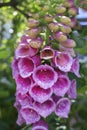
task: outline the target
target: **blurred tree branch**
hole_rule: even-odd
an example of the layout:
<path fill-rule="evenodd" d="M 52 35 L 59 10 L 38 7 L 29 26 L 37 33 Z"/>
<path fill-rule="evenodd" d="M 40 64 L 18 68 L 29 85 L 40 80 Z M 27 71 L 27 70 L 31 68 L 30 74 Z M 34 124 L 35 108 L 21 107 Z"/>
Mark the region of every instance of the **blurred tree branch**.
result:
<path fill-rule="evenodd" d="M 10 0 L 9 2 L 4 3 L 0 3 L 0 8 L 8 6 L 6 7 L 10 7 L 9 6 L 13 8 L 22 14 L 27 18 L 29 18 L 29 15 L 27 13 L 23 13 L 25 12 L 17 7 L 19 4 L 18 2 L 14 0 Z"/>

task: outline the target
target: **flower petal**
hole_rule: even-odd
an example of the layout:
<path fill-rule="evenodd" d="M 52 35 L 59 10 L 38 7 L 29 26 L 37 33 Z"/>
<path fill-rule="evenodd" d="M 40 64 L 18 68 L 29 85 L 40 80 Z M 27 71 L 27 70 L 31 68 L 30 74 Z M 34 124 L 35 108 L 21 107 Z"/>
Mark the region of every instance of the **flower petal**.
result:
<path fill-rule="evenodd" d="M 55 112 L 56 115 L 63 118 L 68 118 L 68 115 L 70 111 L 71 103 L 69 99 L 67 98 L 61 98 L 57 103 L 56 109 Z"/>
<path fill-rule="evenodd" d="M 47 60 L 53 58 L 54 56 L 54 51 L 50 46 L 46 46 L 45 48 L 41 50 L 40 54 L 40 58 L 43 59 Z"/>
<path fill-rule="evenodd" d="M 38 102 L 42 103 L 47 100 L 51 97 L 53 90 L 52 92 L 52 88 L 44 89 L 39 86 L 40 85 L 35 84 L 33 85 L 32 85 L 29 91 L 29 93 L 34 100 Z"/>
<path fill-rule="evenodd" d="M 23 108 L 21 108 L 20 112 L 25 121 L 27 125 L 34 123 L 40 120 L 40 116 L 39 115 L 33 108 L 25 107 Z"/>
<path fill-rule="evenodd" d="M 17 61 L 14 57 L 11 67 L 12 67 L 12 74 L 14 79 L 17 78 L 18 74 L 19 76 L 18 64 L 18 59 Z"/>
<path fill-rule="evenodd" d="M 32 82 L 30 77 L 26 78 L 23 78 L 19 75 L 16 80 L 17 87 L 17 91 L 19 91 L 23 94 L 27 93 L 28 92 L 30 87 L 32 83 Z"/>
<path fill-rule="evenodd" d="M 35 123 L 34 124 L 32 128 L 32 130 L 48 130 L 48 126 L 46 122 L 42 120 L 39 121 Z"/>
<path fill-rule="evenodd" d="M 35 102 L 34 107 L 37 112 L 43 117 L 45 118 L 51 114 L 55 109 L 55 104 L 52 99 L 48 99 L 48 100 L 42 103 Z"/>
<path fill-rule="evenodd" d="M 77 57 L 76 60 L 75 58 L 71 67 L 71 72 L 73 72 L 76 76 L 80 78 L 81 77 L 79 73 L 80 66 L 79 61 L 79 60 Z"/>
<path fill-rule="evenodd" d="M 57 81 L 53 86 L 53 90 L 54 94 L 56 94 L 58 96 L 64 96 L 69 89 L 70 87 L 70 81 L 68 77 L 64 75 L 60 75 L 62 76 L 59 76 Z"/>
<path fill-rule="evenodd" d="M 58 76 L 57 74 L 51 66 L 47 65 L 42 65 L 38 66 L 35 70 L 33 74 L 33 78 L 38 85 L 41 85 L 39 86 L 45 89 L 47 89 L 53 86 L 53 85 L 56 81 Z"/>
<path fill-rule="evenodd" d="M 25 124 L 25 121 L 22 116 L 20 112 L 18 114 L 18 118 L 16 122 L 20 127 L 24 122 Z"/>
<path fill-rule="evenodd" d="M 76 80 L 74 80 L 76 79 L 72 80 L 70 87 L 70 88 L 67 93 L 69 98 L 74 99 L 76 99 L 77 95 L 76 86 Z"/>
<path fill-rule="evenodd" d="M 18 63 L 19 72 L 21 76 L 21 77 L 25 78 L 29 77 L 33 72 L 35 67 L 34 61 L 33 63 L 32 59 L 28 58 L 22 58 L 24 59 L 20 59 Z"/>
<path fill-rule="evenodd" d="M 35 65 L 38 66 L 41 64 L 41 60 L 39 55 L 36 55 L 32 57 L 32 59 Z"/>
<path fill-rule="evenodd" d="M 64 52 L 57 52 L 55 58 L 55 64 L 61 71 L 68 72 L 70 71 L 73 60 L 72 58 L 68 53 Z"/>
<path fill-rule="evenodd" d="M 16 59 L 21 58 L 23 58 L 29 56 L 29 45 L 27 45 L 23 43 L 24 44 L 19 44 L 15 51 L 15 53 Z"/>
<path fill-rule="evenodd" d="M 18 107 L 19 109 L 21 104 L 21 107 L 26 106 L 34 107 L 33 106 L 34 101 L 33 98 L 28 94 L 22 94 L 22 93 L 17 91 L 16 96 L 16 102 L 18 103 L 15 103 L 15 108 L 17 105 L 17 109 Z"/>

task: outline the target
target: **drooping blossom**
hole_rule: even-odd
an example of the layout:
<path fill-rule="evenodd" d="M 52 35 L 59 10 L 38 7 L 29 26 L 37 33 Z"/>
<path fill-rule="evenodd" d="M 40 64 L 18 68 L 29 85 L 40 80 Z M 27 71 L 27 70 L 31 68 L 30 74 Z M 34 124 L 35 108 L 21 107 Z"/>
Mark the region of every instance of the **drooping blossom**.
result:
<path fill-rule="evenodd" d="M 55 108 L 55 104 L 53 100 L 51 99 L 49 99 L 44 102 L 43 103 L 35 102 L 34 107 L 37 112 L 43 117 L 45 118 L 51 114 L 53 111 L 54 113 Z"/>
<path fill-rule="evenodd" d="M 54 56 L 54 50 L 49 46 L 47 46 L 41 50 L 40 54 L 40 58 L 43 59 L 48 60 L 53 58 Z"/>
<path fill-rule="evenodd" d="M 76 58 L 73 60 L 73 63 L 71 67 L 71 72 L 73 72 L 76 76 L 80 78 L 81 77 L 79 71 L 80 67 L 79 60 L 80 59 Z"/>
<path fill-rule="evenodd" d="M 26 78 L 22 78 L 19 74 L 17 78 L 16 77 L 17 90 L 18 92 L 19 90 L 22 94 L 26 94 L 29 90 L 30 86 L 31 86 L 32 82 L 30 77 Z"/>
<path fill-rule="evenodd" d="M 21 58 L 23 59 L 19 59 L 18 66 L 19 72 L 21 76 L 21 77 L 26 78 L 30 76 L 33 72 L 35 68 L 35 65 L 32 59 L 30 58 Z"/>
<path fill-rule="evenodd" d="M 64 118 L 68 118 L 68 113 L 69 115 L 71 105 L 71 101 L 67 98 L 63 98 L 61 99 L 60 99 L 57 103 L 55 111 L 55 114 L 60 117 Z"/>
<path fill-rule="evenodd" d="M 71 68 L 73 61 L 73 60 L 70 54 L 66 52 L 56 52 L 54 59 L 54 62 L 57 68 L 58 67 L 61 71 L 68 72 L 69 72 Z"/>
<path fill-rule="evenodd" d="M 53 84 L 57 81 L 57 76 L 58 78 L 57 74 L 51 66 L 44 64 L 46 65 L 41 65 L 36 68 L 33 73 L 33 77 L 35 81 L 38 85 L 41 85 L 39 86 L 45 89 L 51 88 Z"/>
<path fill-rule="evenodd" d="M 76 99 L 77 95 L 76 86 L 76 80 L 74 78 L 71 82 L 70 88 L 69 89 L 67 93 L 68 97 L 72 99 Z"/>
<path fill-rule="evenodd" d="M 49 99 L 51 96 L 53 92 L 52 88 L 46 88 L 48 89 L 40 88 L 42 87 L 36 84 L 33 84 L 30 89 L 29 92 L 32 98 L 36 101 L 42 103 Z"/>
<path fill-rule="evenodd" d="M 68 77 L 64 75 L 60 75 L 62 76 L 59 76 L 57 81 L 56 82 L 53 86 L 53 90 L 54 94 L 56 94 L 58 96 L 64 96 L 69 89 L 70 87 L 70 81 Z"/>
<path fill-rule="evenodd" d="M 42 120 L 37 121 L 39 122 L 34 123 L 33 128 L 32 126 L 32 130 L 48 130 L 48 126 L 46 122 Z"/>
<path fill-rule="evenodd" d="M 20 111 L 21 114 L 26 123 L 27 125 L 28 123 L 28 125 L 36 122 L 40 120 L 40 116 L 39 115 L 32 107 L 26 106 L 24 107 L 22 107 Z"/>
<path fill-rule="evenodd" d="M 16 49 L 15 53 L 16 59 L 23 58 L 30 56 L 31 57 L 35 55 L 36 55 L 36 54 L 38 50 L 34 48 L 32 48 L 28 43 L 27 45 L 24 43 L 21 44 L 20 43 Z"/>

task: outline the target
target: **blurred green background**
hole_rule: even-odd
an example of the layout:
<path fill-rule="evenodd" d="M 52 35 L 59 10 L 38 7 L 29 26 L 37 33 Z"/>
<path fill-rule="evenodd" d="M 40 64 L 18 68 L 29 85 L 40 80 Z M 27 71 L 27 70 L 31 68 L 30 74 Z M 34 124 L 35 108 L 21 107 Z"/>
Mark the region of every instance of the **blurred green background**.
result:
<path fill-rule="evenodd" d="M 27 18 L 30 12 L 34 12 L 35 11 L 39 12 L 40 11 L 39 4 L 40 4 L 39 0 L 10 0 L 12 1 L 6 0 L 0 0 L 0 130 L 21 130 L 23 126 L 21 127 L 17 126 L 16 122 L 17 116 L 17 112 L 15 108 L 13 106 L 15 99 L 15 92 L 16 86 L 14 81 L 12 78 L 11 64 L 13 57 L 14 53 L 14 49 L 16 45 L 20 38 L 23 34 L 26 29 Z M 49 124 L 50 130 L 87 130 L 87 26 L 83 26 L 85 27 L 80 27 L 82 28 L 78 30 L 76 29 L 71 35 L 76 42 L 77 43 L 77 47 L 75 49 L 77 55 L 79 56 L 80 60 L 81 67 L 80 71 L 81 77 L 82 78 L 78 79 L 73 75 L 69 75 L 72 77 L 76 79 L 77 79 L 77 84 L 78 96 L 75 102 L 73 103 L 72 108 L 70 115 L 70 116 L 67 120 L 56 118 L 54 115 L 50 116 L 48 120 L 47 120 Z M 77 0 L 76 3 L 79 6 L 81 6 L 80 3 L 81 0 Z M 57 2 L 59 0 L 55 0 L 52 2 L 56 1 Z M 46 0 L 40 0 L 43 2 Z M 85 0 L 86 4 L 87 2 L 86 0 Z M 48 0 L 45 2 L 50 1 Z M 86 6 L 85 7 L 87 10 Z"/>

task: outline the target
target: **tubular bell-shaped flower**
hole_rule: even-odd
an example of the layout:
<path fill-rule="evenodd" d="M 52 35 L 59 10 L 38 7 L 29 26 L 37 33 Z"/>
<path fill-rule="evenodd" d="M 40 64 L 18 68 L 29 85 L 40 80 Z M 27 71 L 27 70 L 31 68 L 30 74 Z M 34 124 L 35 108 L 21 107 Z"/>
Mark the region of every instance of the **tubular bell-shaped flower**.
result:
<path fill-rule="evenodd" d="M 28 44 L 27 44 L 21 43 L 23 44 L 19 44 L 15 51 L 15 53 L 16 59 L 20 58 L 24 58 L 30 56 L 30 57 L 35 55 L 36 54 L 38 50 L 34 48 L 33 48 Z"/>
<path fill-rule="evenodd" d="M 76 86 L 76 80 L 74 78 L 71 82 L 70 88 L 69 89 L 67 93 L 68 97 L 72 99 L 76 99 L 77 95 Z"/>
<path fill-rule="evenodd" d="M 79 60 L 80 59 L 76 58 L 73 60 L 73 63 L 71 67 L 71 72 L 73 72 L 76 76 L 80 78 L 81 77 L 79 71 L 80 67 Z"/>
<path fill-rule="evenodd" d="M 19 74 L 18 65 L 18 59 L 17 61 L 14 57 L 11 67 L 12 67 L 12 74 L 14 79 L 16 79 Z"/>
<path fill-rule="evenodd" d="M 54 57 L 54 50 L 49 46 L 47 46 L 41 50 L 40 54 L 40 58 L 43 59 L 48 60 Z"/>
<path fill-rule="evenodd" d="M 53 92 L 53 89 L 52 88 L 44 89 L 39 86 L 40 85 L 34 84 L 33 84 L 30 89 L 29 92 L 29 93 L 34 100 L 38 102 L 42 103 L 50 98 Z"/>
<path fill-rule="evenodd" d="M 51 88 L 57 80 L 58 76 L 57 74 L 51 66 L 44 64 L 46 65 L 41 65 L 36 68 L 33 73 L 33 78 L 38 85 L 41 85 L 39 86 L 45 89 Z"/>
<path fill-rule="evenodd" d="M 30 58 L 23 58 L 19 60 L 18 65 L 19 72 L 21 76 L 21 77 L 26 78 L 30 76 L 33 72 L 35 68 L 35 65 L 32 59 Z"/>
<path fill-rule="evenodd" d="M 48 126 L 46 122 L 42 120 L 39 121 L 35 123 L 34 124 L 32 128 L 32 130 L 48 130 Z"/>
<path fill-rule="evenodd" d="M 22 107 L 20 111 L 21 114 L 27 125 L 34 123 L 40 120 L 40 117 L 38 113 L 31 107 L 27 106 L 28 107 L 24 106 L 26 107 Z"/>
<path fill-rule="evenodd" d="M 59 76 L 57 81 L 53 86 L 53 92 L 58 96 L 64 96 L 69 89 L 70 87 L 70 82 L 69 78 L 65 75 L 60 75 L 62 76 Z"/>
<path fill-rule="evenodd" d="M 54 60 L 56 67 L 58 67 L 61 71 L 68 72 L 70 71 L 72 64 L 73 60 L 70 54 L 66 52 L 56 52 L 54 59 Z"/>
<path fill-rule="evenodd" d="M 35 102 L 34 107 L 37 112 L 43 117 L 45 118 L 51 114 L 55 109 L 55 104 L 52 99 L 48 99 L 48 100 L 42 103 Z"/>
<path fill-rule="evenodd" d="M 30 77 L 26 78 L 22 78 L 19 74 L 17 78 L 16 77 L 17 90 L 18 91 L 19 91 L 23 94 L 27 93 L 28 92 L 30 87 L 32 83 L 31 78 Z"/>
<path fill-rule="evenodd" d="M 70 111 L 71 103 L 69 99 L 67 98 L 62 98 L 58 100 L 55 111 L 55 114 L 60 117 L 67 118 L 68 118 L 68 115 Z"/>

